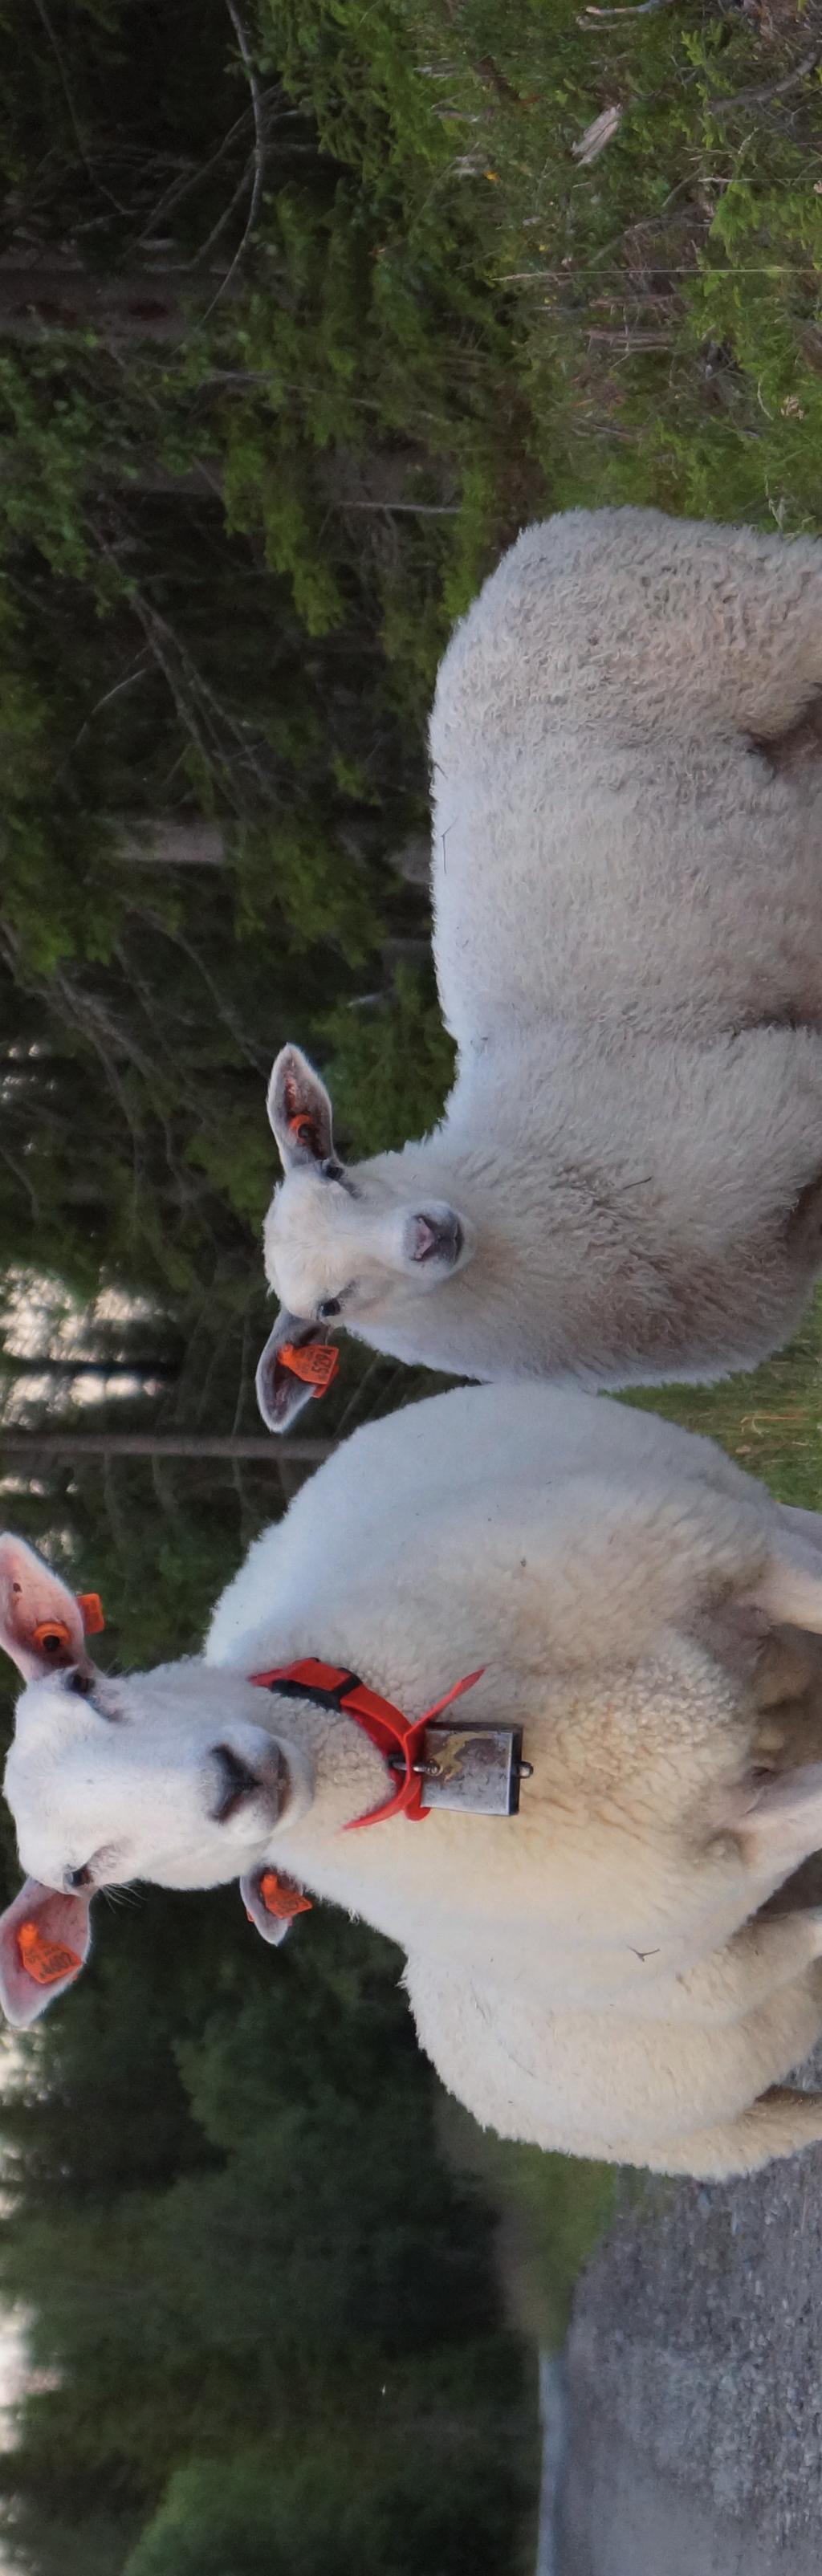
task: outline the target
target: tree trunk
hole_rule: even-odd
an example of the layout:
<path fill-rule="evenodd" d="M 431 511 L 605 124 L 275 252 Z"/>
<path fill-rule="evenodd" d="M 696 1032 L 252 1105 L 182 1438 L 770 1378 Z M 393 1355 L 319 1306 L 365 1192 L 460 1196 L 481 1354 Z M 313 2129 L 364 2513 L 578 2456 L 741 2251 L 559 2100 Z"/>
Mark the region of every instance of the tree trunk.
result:
<path fill-rule="evenodd" d="M 126 272 L 94 274 L 68 254 L 50 253 L 33 258 L 13 249 L 0 256 L 0 336 L 39 340 L 50 332 L 93 329 L 105 345 L 114 347 L 141 341 L 176 341 L 184 338 L 199 304 L 211 302 L 223 270 L 196 271 L 184 266 L 154 266 Z"/>
<path fill-rule="evenodd" d="M 117 818 L 118 858 L 131 865 L 174 867 L 221 867 L 225 865 L 226 855 L 223 833 L 218 825 L 198 816 L 185 819 L 128 817 Z"/>
<path fill-rule="evenodd" d="M 120 1358 L 111 1360 L 86 1356 L 75 1358 L 50 1355 L 19 1355 L 7 1351 L 0 1353 L 0 1384 L 19 1378 L 49 1376 L 65 1378 L 101 1376 L 108 1381 L 120 1379 L 173 1380 L 179 1375 L 179 1364 L 172 1359 Z"/>
<path fill-rule="evenodd" d="M 274 1437 L 270 1434 L 188 1435 L 184 1434 L 51 1432 L 47 1430 L 7 1433 L 0 1427 L 0 1464 L 44 1457 L 63 1459 L 79 1467 L 85 1457 L 111 1459 L 135 1457 L 166 1459 L 176 1458 L 268 1461 L 273 1467 L 281 1460 L 317 1465 L 339 1445 L 335 1441 L 308 1437 Z"/>

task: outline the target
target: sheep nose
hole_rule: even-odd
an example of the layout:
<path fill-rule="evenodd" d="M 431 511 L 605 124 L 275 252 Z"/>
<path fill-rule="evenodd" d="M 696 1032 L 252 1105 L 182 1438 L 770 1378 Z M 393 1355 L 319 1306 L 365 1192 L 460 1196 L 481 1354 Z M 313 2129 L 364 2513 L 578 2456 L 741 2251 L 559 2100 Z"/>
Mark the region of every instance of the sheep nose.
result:
<path fill-rule="evenodd" d="M 463 1231 L 459 1218 L 450 1211 L 439 1215 L 421 1212 L 413 1220 L 411 1255 L 416 1262 L 423 1263 L 436 1259 L 455 1263 L 463 1247 Z"/>

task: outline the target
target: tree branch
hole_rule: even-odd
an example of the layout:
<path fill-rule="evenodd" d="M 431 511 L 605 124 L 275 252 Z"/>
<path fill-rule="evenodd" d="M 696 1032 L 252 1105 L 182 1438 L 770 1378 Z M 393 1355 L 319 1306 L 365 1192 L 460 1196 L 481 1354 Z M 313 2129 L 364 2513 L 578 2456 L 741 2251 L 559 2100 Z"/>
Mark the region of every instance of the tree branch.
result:
<path fill-rule="evenodd" d="M 710 97 L 706 102 L 713 115 L 725 115 L 737 108 L 769 103 L 772 99 L 782 96 L 799 84 L 818 63 L 820 50 L 817 46 L 796 68 L 778 83 L 758 88 L 746 88 L 726 98 Z"/>
<path fill-rule="evenodd" d="M 616 8 L 617 9 L 589 6 L 577 23 L 584 28 L 592 20 L 599 22 L 624 18 L 642 16 L 656 12 L 659 8 L 674 5 L 674 0 L 640 0 L 640 5 Z"/>
<path fill-rule="evenodd" d="M 242 238 L 221 284 L 200 320 L 202 325 L 207 321 L 226 292 L 242 260 L 257 219 L 265 177 L 265 136 L 262 99 L 245 30 L 233 0 L 225 1 L 233 25 L 250 89 L 255 131 L 254 160 L 254 175 L 249 210 Z"/>

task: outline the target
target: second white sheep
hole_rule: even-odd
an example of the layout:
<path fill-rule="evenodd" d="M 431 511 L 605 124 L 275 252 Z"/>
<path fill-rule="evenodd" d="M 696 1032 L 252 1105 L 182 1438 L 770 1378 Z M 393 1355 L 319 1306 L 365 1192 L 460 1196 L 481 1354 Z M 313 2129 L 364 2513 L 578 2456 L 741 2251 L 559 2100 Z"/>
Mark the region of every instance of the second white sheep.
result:
<path fill-rule="evenodd" d="M 459 1049 L 455 1084 L 440 1127 L 428 1137 L 344 1170 L 334 1152 L 329 1095 L 297 1047 L 284 1048 L 274 1068 L 268 1106 L 285 1172 L 265 1225 L 266 1273 L 283 1306 L 259 1370 L 263 1416 L 280 1430 L 313 1389 L 289 1365 L 295 1351 L 336 1320 L 375 1348 L 408 1361 L 490 1380 L 538 1374 L 594 1387 L 715 1376 L 756 1363 L 795 1327 L 822 1261 L 822 756 L 803 755 L 801 730 L 822 685 L 822 544 L 625 509 L 563 514 L 523 533 L 454 634 L 440 672 L 432 721 L 434 947 L 443 1015 Z"/>

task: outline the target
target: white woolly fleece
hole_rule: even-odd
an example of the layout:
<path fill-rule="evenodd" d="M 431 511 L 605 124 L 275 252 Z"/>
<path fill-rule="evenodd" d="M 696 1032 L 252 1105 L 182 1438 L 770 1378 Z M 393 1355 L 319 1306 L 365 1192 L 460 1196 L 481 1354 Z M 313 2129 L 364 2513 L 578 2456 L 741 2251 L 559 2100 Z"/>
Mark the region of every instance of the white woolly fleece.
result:
<path fill-rule="evenodd" d="M 89 1865 L 96 1884 L 144 1877 L 179 1886 L 210 1885 L 269 1863 L 402 1943 L 418 2031 L 442 2076 L 484 2121 L 536 2143 L 701 2173 L 741 2170 L 822 2134 L 822 2102 L 806 2095 L 760 2100 L 822 2032 L 822 1922 L 816 1913 L 750 1920 L 822 1834 L 822 1516 L 784 1512 L 710 1443 L 608 1401 L 534 1387 L 457 1390 L 358 1431 L 299 1493 L 285 1518 L 258 1541 L 215 1611 L 204 1658 L 73 1694 L 70 1674 L 31 1684 L 21 1696 L 6 1784 L 27 1872 L 52 1887 Z M 383 1760 L 349 1718 L 251 1686 L 250 1676 L 310 1655 L 351 1669 L 413 1718 L 479 1664 L 485 1674 L 459 1713 L 480 1721 L 521 1724 L 532 1769 L 516 1819 L 433 1811 L 422 1825 L 399 1819 L 353 1835 L 341 1828 L 386 1798 Z M 220 1821 L 220 1766 L 227 1746 L 261 1784 Z"/>
<path fill-rule="evenodd" d="M 319 1169 L 291 1172 L 277 1192 L 266 1227 L 267 1276 L 291 1314 L 307 1319 L 342 1293 L 342 1323 L 375 1348 L 406 1360 L 491 1380 L 538 1374 L 595 1386 L 713 1377 L 757 1362 L 795 1327 L 822 1259 L 822 758 L 791 757 L 791 735 L 822 686 L 822 544 L 625 509 L 562 514 L 524 532 L 455 631 L 440 671 L 431 723 L 434 943 L 442 1012 L 460 1050 L 455 1087 L 435 1135 L 351 1169 L 356 1199 Z M 404 1222 L 434 1202 L 454 1211 L 471 1240 L 470 1254 L 452 1270 L 412 1275 L 397 1250 Z"/>

